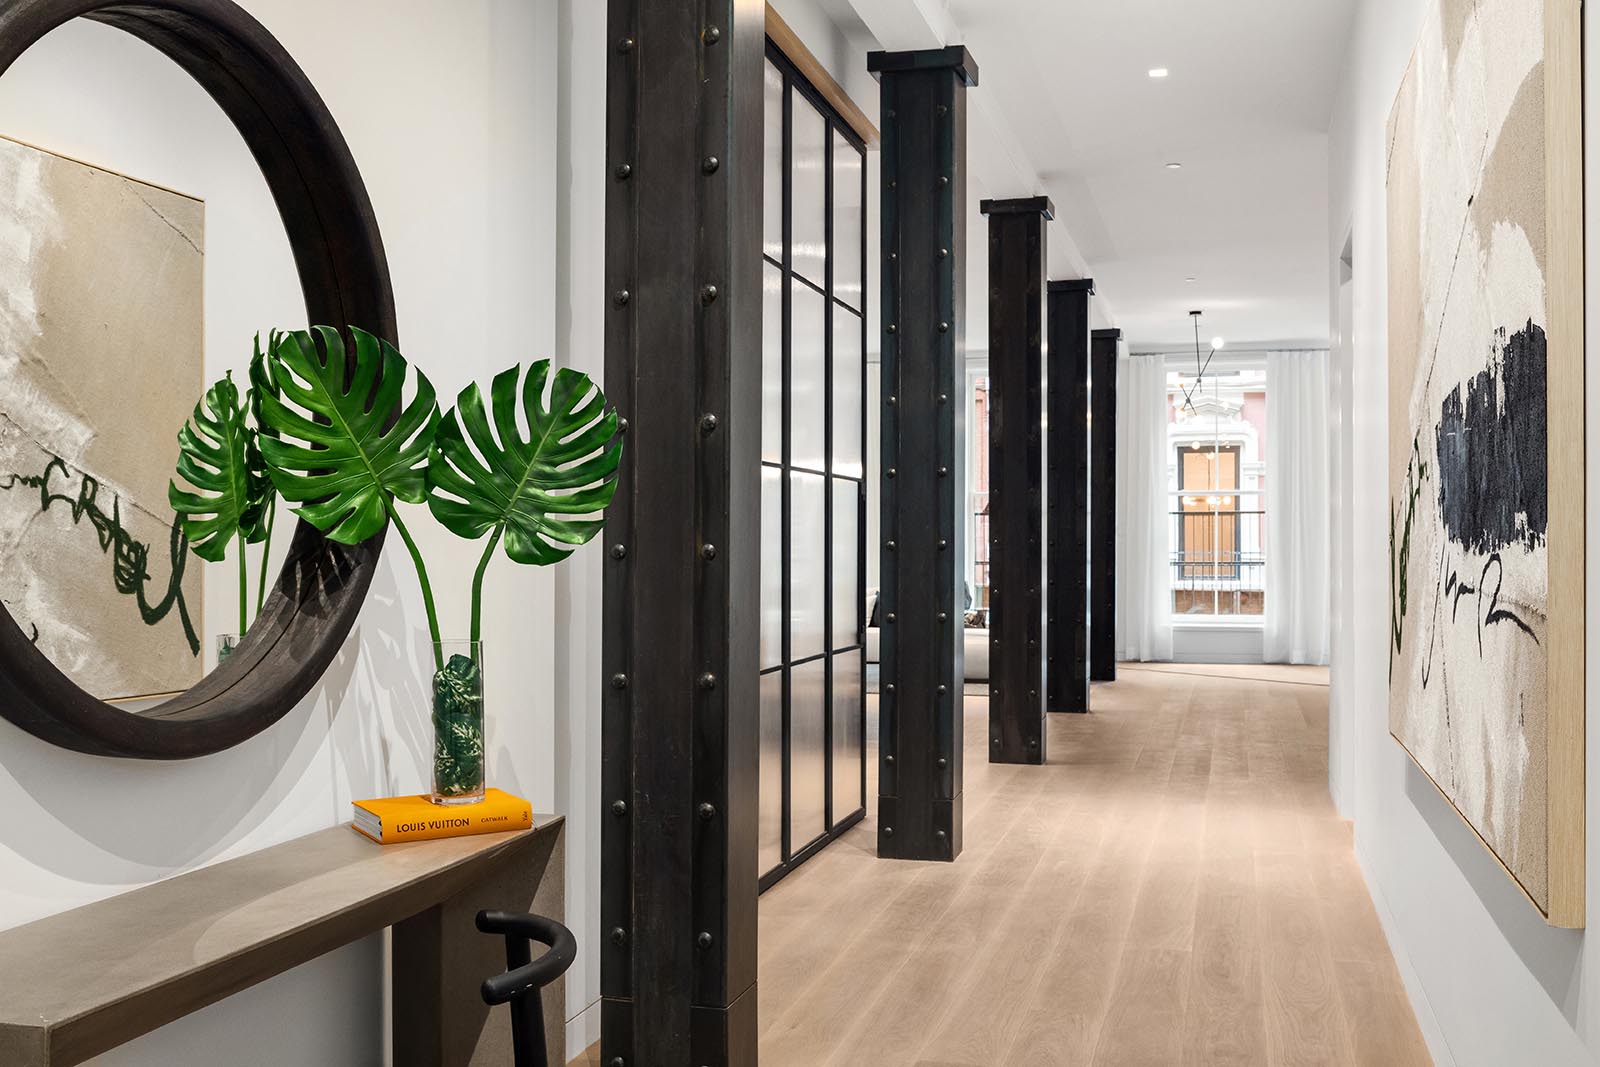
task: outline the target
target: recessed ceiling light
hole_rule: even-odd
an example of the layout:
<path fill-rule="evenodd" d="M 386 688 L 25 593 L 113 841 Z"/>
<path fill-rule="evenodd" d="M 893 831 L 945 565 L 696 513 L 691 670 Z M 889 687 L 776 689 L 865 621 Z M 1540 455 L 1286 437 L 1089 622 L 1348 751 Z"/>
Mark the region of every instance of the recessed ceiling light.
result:
<path fill-rule="evenodd" d="M 1148 72 L 1149 77 L 1156 79 L 1165 78 L 1169 76 L 1169 71 L 1166 67 L 1151 68 Z"/>
<path fill-rule="evenodd" d="M 1181 162 L 1169 162 L 1165 164 L 1166 169 L 1173 170 L 1182 169 L 1183 165 Z"/>
<path fill-rule="evenodd" d="M 1185 283 L 1195 283 L 1198 279 L 1194 276 L 1189 276 L 1185 278 Z"/>

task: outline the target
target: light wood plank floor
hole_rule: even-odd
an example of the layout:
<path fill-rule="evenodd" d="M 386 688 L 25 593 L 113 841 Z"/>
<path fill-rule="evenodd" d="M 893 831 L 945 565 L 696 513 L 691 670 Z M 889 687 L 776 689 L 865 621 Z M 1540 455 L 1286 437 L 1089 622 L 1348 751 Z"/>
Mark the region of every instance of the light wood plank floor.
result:
<path fill-rule="evenodd" d="M 1327 675 L 1272 672 L 1273 681 L 1229 677 L 1230 672 L 1126 669 L 1115 683 L 1095 686 L 1091 716 L 1051 716 L 1048 767 L 992 766 L 985 761 L 986 699 L 967 697 L 965 851 L 955 864 L 878 861 L 873 854 L 876 821 L 871 817 L 762 897 L 759 990 L 762 1066 L 935 1067 L 1100 1064 L 1368 1064 L 1392 1067 L 1430 1062 L 1352 852 L 1349 826 L 1337 818 L 1326 789 Z"/>

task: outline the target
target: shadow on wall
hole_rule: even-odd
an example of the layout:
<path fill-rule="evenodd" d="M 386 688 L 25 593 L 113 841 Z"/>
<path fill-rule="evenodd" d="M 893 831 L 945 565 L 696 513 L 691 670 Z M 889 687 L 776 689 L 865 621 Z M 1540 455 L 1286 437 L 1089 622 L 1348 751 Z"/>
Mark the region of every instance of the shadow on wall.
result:
<path fill-rule="evenodd" d="M 1529 900 L 1451 804 L 1409 758 L 1405 759 L 1405 792 L 1509 944 L 1569 1022 L 1576 1026 L 1584 931 L 1549 927 Z"/>
<path fill-rule="evenodd" d="M 409 630 L 396 595 L 395 556 L 386 552 L 358 622 L 319 685 L 284 718 L 258 736 L 223 753 L 186 761 L 160 762 L 91 756 L 55 747 L 0 721 L 0 807 L 12 814 L 0 823 L 0 858 L 13 853 L 0 867 L 0 929 L 216 860 L 232 851 L 251 851 L 347 819 L 351 791 L 398 790 L 401 776 L 412 785 L 431 748 L 421 666 L 431 655 L 426 634 Z M 52 878 L 84 887 L 78 894 L 52 882 Z M 38 871 L 19 871 L 18 858 Z"/>

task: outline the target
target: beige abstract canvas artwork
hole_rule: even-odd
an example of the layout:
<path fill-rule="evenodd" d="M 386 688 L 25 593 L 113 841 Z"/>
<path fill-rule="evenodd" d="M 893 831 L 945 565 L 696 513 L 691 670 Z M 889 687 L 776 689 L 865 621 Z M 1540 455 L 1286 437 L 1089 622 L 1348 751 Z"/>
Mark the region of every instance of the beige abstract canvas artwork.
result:
<path fill-rule="evenodd" d="M 1551 923 L 1581 926 L 1583 861 L 1583 409 L 1581 135 L 1577 0 L 1444 0 L 1431 12 L 1391 114 L 1387 163 L 1389 334 L 1390 731 Z"/>
<path fill-rule="evenodd" d="M 186 549 L 166 494 L 177 456 L 176 435 L 203 388 L 204 207 L 201 201 L 9 140 L 0 139 L 0 596 L 12 618 L 58 668 L 89 693 L 110 700 L 179 692 L 200 678 L 202 569 Z"/>

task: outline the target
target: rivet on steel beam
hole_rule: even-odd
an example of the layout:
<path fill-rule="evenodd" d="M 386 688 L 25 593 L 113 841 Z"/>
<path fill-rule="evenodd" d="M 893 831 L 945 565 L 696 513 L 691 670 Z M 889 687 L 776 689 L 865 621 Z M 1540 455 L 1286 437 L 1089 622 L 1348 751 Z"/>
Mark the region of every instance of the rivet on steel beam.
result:
<path fill-rule="evenodd" d="M 618 417 L 618 434 L 626 434 L 629 427 L 629 421 L 624 417 Z"/>
<path fill-rule="evenodd" d="M 992 744 L 998 746 L 1001 742 L 1000 738 L 997 736 L 992 738 Z"/>
<path fill-rule="evenodd" d="M 617 290 L 614 296 L 614 303 L 618 306 L 625 306 L 631 301 L 631 293 L 627 289 Z"/>
<path fill-rule="evenodd" d="M 700 552 L 702 559 L 709 561 L 716 558 L 717 552 L 715 545 L 708 543 L 703 545 Z"/>
<path fill-rule="evenodd" d="M 885 546 L 888 551 L 894 551 L 896 547 L 896 542 L 893 540 L 889 540 L 885 542 Z"/>
<path fill-rule="evenodd" d="M 886 616 L 887 621 L 891 623 L 896 622 L 896 616 L 894 612 L 889 612 Z"/>
<path fill-rule="evenodd" d="M 720 166 L 720 160 L 714 155 L 706 156 L 702 163 L 702 169 L 704 173 L 708 175 L 716 172 Z"/>
<path fill-rule="evenodd" d="M 947 476 L 949 472 L 948 467 L 944 466 L 940 466 L 938 469 L 938 474 L 941 478 Z"/>
<path fill-rule="evenodd" d="M 627 179 L 631 174 L 632 170 L 631 165 L 624 163 L 619 165 L 614 169 L 615 177 L 620 180 Z"/>
<path fill-rule="evenodd" d="M 948 403 L 948 394 L 944 393 L 940 393 L 937 398 L 937 402 L 942 405 Z"/>
<path fill-rule="evenodd" d="M 941 187 L 946 187 L 949 183 L 949 178 L 946 176 L 940 175 L 936 183 Z"/>
<path fill-rule="evenodd" d="M 938 547 L 940 550 L 944 550 L 948 548 L 948 541 L 945 539 L 940 539 L 938 543 Z"/>
<path fill-rule="evenodd" d="M 716 677 L 713 673 L 707 672 L 700 675 L 698 682 L 701 689 L 710 690 L 716 688 Z"/>
<path fill-rule="evenodd" d="M 894 828 L 891 826 L 884 826 L 884 832 L 885 836 L 892 836 L 894 833 Z"/>
<path fill-rule="evenodd" d="M 945 115 L 948 111 L 948 106 L 940 103 L 936 108 L 937 115 Z"/>
<path fill-rule="evenodd" d="M 937 687 L 937 693 L 940 695 L 945 695 L 947 692 L 947 686 L 942 684 Z"/>
<path fill-rule="evenodd" d="M 700 295 L 703 304 L 708 305 L 715 301 L 718 295 L 718 288 L 714 285 L 708 284 L 702 287 Z"/>
<path fill-rule="evenodd" d="M 941 623 L 948 622 L 948 613 L 941 611 L 937 613 L 937 620 Z"/>
<path fill-rule="evenodd" d="M 898 257 L 897 252 L 891 251 L 888 257 L 891 262 L 896 261 Z"/>
<path fill-rule="evenodd" d="M 950 327 L 950 323 L 946 321 L 941 321 L 938 325 L 938 331 L 942 333 L 948 332 Z"/>
<path fill-rule="evenodd" d="M 888 183 L 889 189 L 895 189 L 897 186 L 897 181 L 892 179 Z"/>
<path fill-rule="evenodd" d="M 897 395 L 892 394 L 888 396 L 887 401 L 888 406 L 893 407 L 897 406 Z"/>
<path fill-rule="evenodd" d="M 610 939 L 613 944 L 620 945 L 625 943 L 627 936 L 626 931 L 621 927 L 614 927 L 610 932 Z"/>
<path fill-rule="evenodd" d="M 715 806 L 708 802 L 703 802 L 698 807 L 698 815 L 704 821 L 708 821 L 715 817 L 716 811 Z"/>
<path fill-rule="evenodd" d="M 947 767 L 948 762 L 946 758 L 940 757 L 937 761 L 937 768 L 943 769 Z"/>
<path fill-rule="evenodd" d="M 612 675 L 611 682 L 612 689 L 623 689 L 627 687 L 628 681 L 626 674 L 620 673 Z"/>
<path fill-rule="evenodd" d="M 896 117 L 896 113 L 894 109 L 886 109 L 884 114 L 886 119 L 892 119 Z"/>
<path fill-rule="evenodd" d="M 700 418 L 699 425 L 702 433 L 709 434 L 715 431 L 718 424 L 718 420 L 714 414 L 707 413 Z"/>
<path fill-rule="evenodd" d="M 608 1067 L 626 1067 L 625 1061 L 623 1057 L 618 1056 L 609 1061 Z"/>
<path fill-rule="evenodd" d="M 895 763 L 895 757 L 892 755 L 887 755 L 884 761 L 891 765 Z"/>
<path fill-rule="evenodd" d="M 891 479 L 895 477 L 896 473 L 896 468 L 891 467 L 885 469 L 885 476 Z"/>
<path fill-rule="evenodd" d="M 946 837 L 946 833 L 943 829 L 935 831 L 935 837 L 942 840 Z"/>
<path fill-rule="evenodd" d="M 719 42 L 721 37 L 721 30 L 716 26 L 708 26 L 703 33 L 703 38 L 707 44 L 715 44 Z"/>
<path fill-rule="evenodd" d="M 886 332 L 892 335 L 897 334 L 897 324 L 891 323 L 886 326 Z"/>
<path fill-rule="evenodd" d="M 950 253 L 950 249 L 941 247 L 938 251 L 938 258 L 943 259 L 948 257 Z"/>
<path fill-rule="evenodd" d="M 885 692 L 892 695 L 895 691 L 895 686 L 892 682 L 885 685 Z"/>
<path fill-rule="evenodd" d="M 625 558 L 627 552 L 626 547 L 619 543 L 612 546 L 610 552 L 612 558 L 619 560 Z"/>
<path fill-rule="evenodd" d="M 1038 742 L 1035 740 L 1030 740 L 1028 743 L 1028 747 L 1031 749 L 1036 749 L 1038 746 Z"/>
<path fill-rule="evenodd" d="M 627 805 L 625 801 L 619 799 L 612 803 L 611 808 L 613 814 L 620 817 L 626 814 L 627 810 Z"/>
<path fill-rule="evenodd" d="M 624 37 L 617 43 L 617 50 L 619 53 L 626 54 L 632 51 L 635 46 L 635 42 L 633 38 L 629 37 Z"/>

